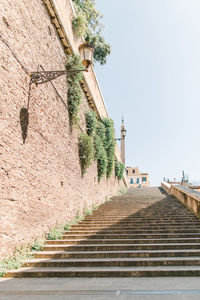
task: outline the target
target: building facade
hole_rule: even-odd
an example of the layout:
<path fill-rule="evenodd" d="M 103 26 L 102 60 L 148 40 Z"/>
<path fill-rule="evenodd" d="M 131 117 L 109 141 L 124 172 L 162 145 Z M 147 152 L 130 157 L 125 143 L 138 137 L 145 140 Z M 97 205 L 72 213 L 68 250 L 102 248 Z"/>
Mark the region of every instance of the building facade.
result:
<path fill-rule="evenodd" d="M 139 171 L 139 167 L 126 167 L 126 173 L 128 177 L 129 182 L 129 186 L 132 187 L 136 188 L 141 187 L 148 187 L 150 186 L 149 177 L 148 173 L 142 173 Z"/>

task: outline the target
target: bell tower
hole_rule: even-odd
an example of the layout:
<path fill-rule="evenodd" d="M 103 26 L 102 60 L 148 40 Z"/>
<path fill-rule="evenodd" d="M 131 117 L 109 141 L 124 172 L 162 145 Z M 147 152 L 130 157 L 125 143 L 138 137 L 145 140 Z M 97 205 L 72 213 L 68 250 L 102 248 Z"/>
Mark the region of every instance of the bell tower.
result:
<path fill-rule="evenodd" d="M 122 161 L 124 164 L 125 166 L 125 140 L 126 132 L 124 124 L 124 119 L 122 115 L 121 133 L 121 142 L 120 147 L 121 145 L 120 149 L 121 147 L 120 151 L 121 149 L 121 157 Z"/>

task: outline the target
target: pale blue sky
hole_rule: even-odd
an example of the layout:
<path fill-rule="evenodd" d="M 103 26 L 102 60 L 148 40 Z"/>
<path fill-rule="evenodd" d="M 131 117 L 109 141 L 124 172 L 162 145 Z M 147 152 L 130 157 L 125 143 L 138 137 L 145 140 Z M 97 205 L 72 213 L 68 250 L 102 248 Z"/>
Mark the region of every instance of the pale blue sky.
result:
<path fill-rule="evenodd" d="M 105 25 L 104 35 L 107 41 L 111 44 L 112 52 L 106 65 L 102 66 L 96 65 L 95 69 L 110 117 L 115 121 L 116 137 L 120 136 L 120 126 L 122 114 L 124 115 L 125 123 L 127 129 L 126 148 L 126 166 L 139 166 L 142 171 L 149 172 L 152 185 L 159 185 L 163 177 L 180 178 L 183 169 L 191 180 L 200 180 L 200 47 L 200 0 L 96 0 L 96 6 L 104 16 L 103 21 Z"/>

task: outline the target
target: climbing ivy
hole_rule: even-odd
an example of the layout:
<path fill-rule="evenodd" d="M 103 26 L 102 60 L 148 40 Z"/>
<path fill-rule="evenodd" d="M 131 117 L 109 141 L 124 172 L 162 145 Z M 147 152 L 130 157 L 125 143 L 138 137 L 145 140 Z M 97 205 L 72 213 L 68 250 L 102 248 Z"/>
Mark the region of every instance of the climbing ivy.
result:
<path fill-rule="evenodd" d="M 94 158 L 97 162 L 98 182 L 106 174 L 107 178 L 112 174 L 114 162 L 115 152 L 114 124 L 112 120 L 108 118 L 103 118 L 102 121 L 98 121 L 94 112 L 88 110 L 85 115 L 86 120 L 86 124 L 87 134 L 82 133 L 79 137 L 79 155 L 82 172 L 83 175 L 86 171 L 86 170 L 91 164 Z"/>
<path fill-rule="evenodd" d="M 79 156 L 82 173 L 83 174 L 85 173 L 87 168 L 91 165 L 94 158 L 94 151 L 93 138 L 87 135 L 88 134 L 81 133 L 79 136 L 78 149 L 79 147 Z"/>
<path fill-rule="evenodd" d="M 107 166 L 107 156 L 106 151 L 104 147 L 103 143 L 100 137 L 96 134 L 94 136 L 94 147 L 95 153 L 94 157 L 97 161 L 98 180 L 98 181 L 106 174 Z"/>
<path fill-rule="evenodd" d="M 115 143 L 114 128 L 114 124 L 112 120 L 112 119 L 107 118 L 103 118 L 102 121 L 105 127 L 105 148 L 107 155 L 107 172 L 106 174 L 108 179 L 111 175 L 113 170 L 115 154 Z"/>
<path fill-rule="evenodd" d="M 70 120 L 71 124 L 76 124 L 78 121 L 78 114 L 80 106 L 82 95 L 81 86 L 80 88 L 80 83 L 79 83 L 82 78 L 82 72 L 70 72 L 70 70 L 82 70 L 83 66 L 79 55 L 72 55 L 68 57 L 68 62 L 66 66 L 66 70 L 68 70 L 67 76 L 68 90 L 67 94 L 68 108 Z"/>
<path fill-rule="evenodd" d="M 118 177 L 119 181 L 120 180 L 123 178 L 123 174 L 125 169 L 125 165 L 121 162 L 120 163 L 120 169 Z"/>
<path fill-rule="evenodd" d="M 91 44 L 94 48 L 94 62 L 100 62 L 100 64 L 105 64 L 107 55 L 111 52 L 109 44 L 105 42 L 104 38 L 101 34 L 104 26 L 99 20 L 103 17 L 100 13 L 95 7 L 95 0 L 73 0 L 76 12 L 76 16 L 73 18 L 72 23 L 73 30 L 76 36 L 79 37 L 84 36 L 85 40 Z"/>
<path fill-rule="evenodd" d="M 97 126 L 97 121 L 95 113 L 91 111 L 87 111 L 85 115 L 86 121 L 87 134 L 90 136 L 94 134 Z"/>
<path fill-rule="evenodd" d="M 118 161 L 115 161 L 115 175 L 119 180 L 123 178 L 123 174 L 125 169 L 125 167 L 123 163 Z"/>
<path fill-rule="evenodd" d="M 118 177 L 120 172 L 120 162 L 119 161 L 115 161 L 115 177 Z"/>
<path fill-rule="evenodd" d="M 106 129 L 104 125 L 101 121 L 97 121 L 96 131 L 96 135 L 100 138 L 103 145 L 105 147 L 106 140 L 106 136 L 105 135 Z"/>

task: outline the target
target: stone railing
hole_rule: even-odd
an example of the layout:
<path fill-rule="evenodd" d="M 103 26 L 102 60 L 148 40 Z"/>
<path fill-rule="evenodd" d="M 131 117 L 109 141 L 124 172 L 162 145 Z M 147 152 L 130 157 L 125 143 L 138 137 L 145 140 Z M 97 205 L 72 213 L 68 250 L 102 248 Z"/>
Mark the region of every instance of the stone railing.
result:
<path fill-rule="evenodd" d="M 165 182 L 162 182 L 161 185 L 162 188 L 169 194 L 174 196 L 183 204 L 188 208 L 198 217 L 200 217 L 200 193 L 196 191 L 190 189 L 181 185 L 177 185 L 169 184 Z"/>
<path fill-rule="evenodd" d="M 161 187 L 169 194 L 171 194 L 171 184 L 165 182 L 161 182 Z"/>

